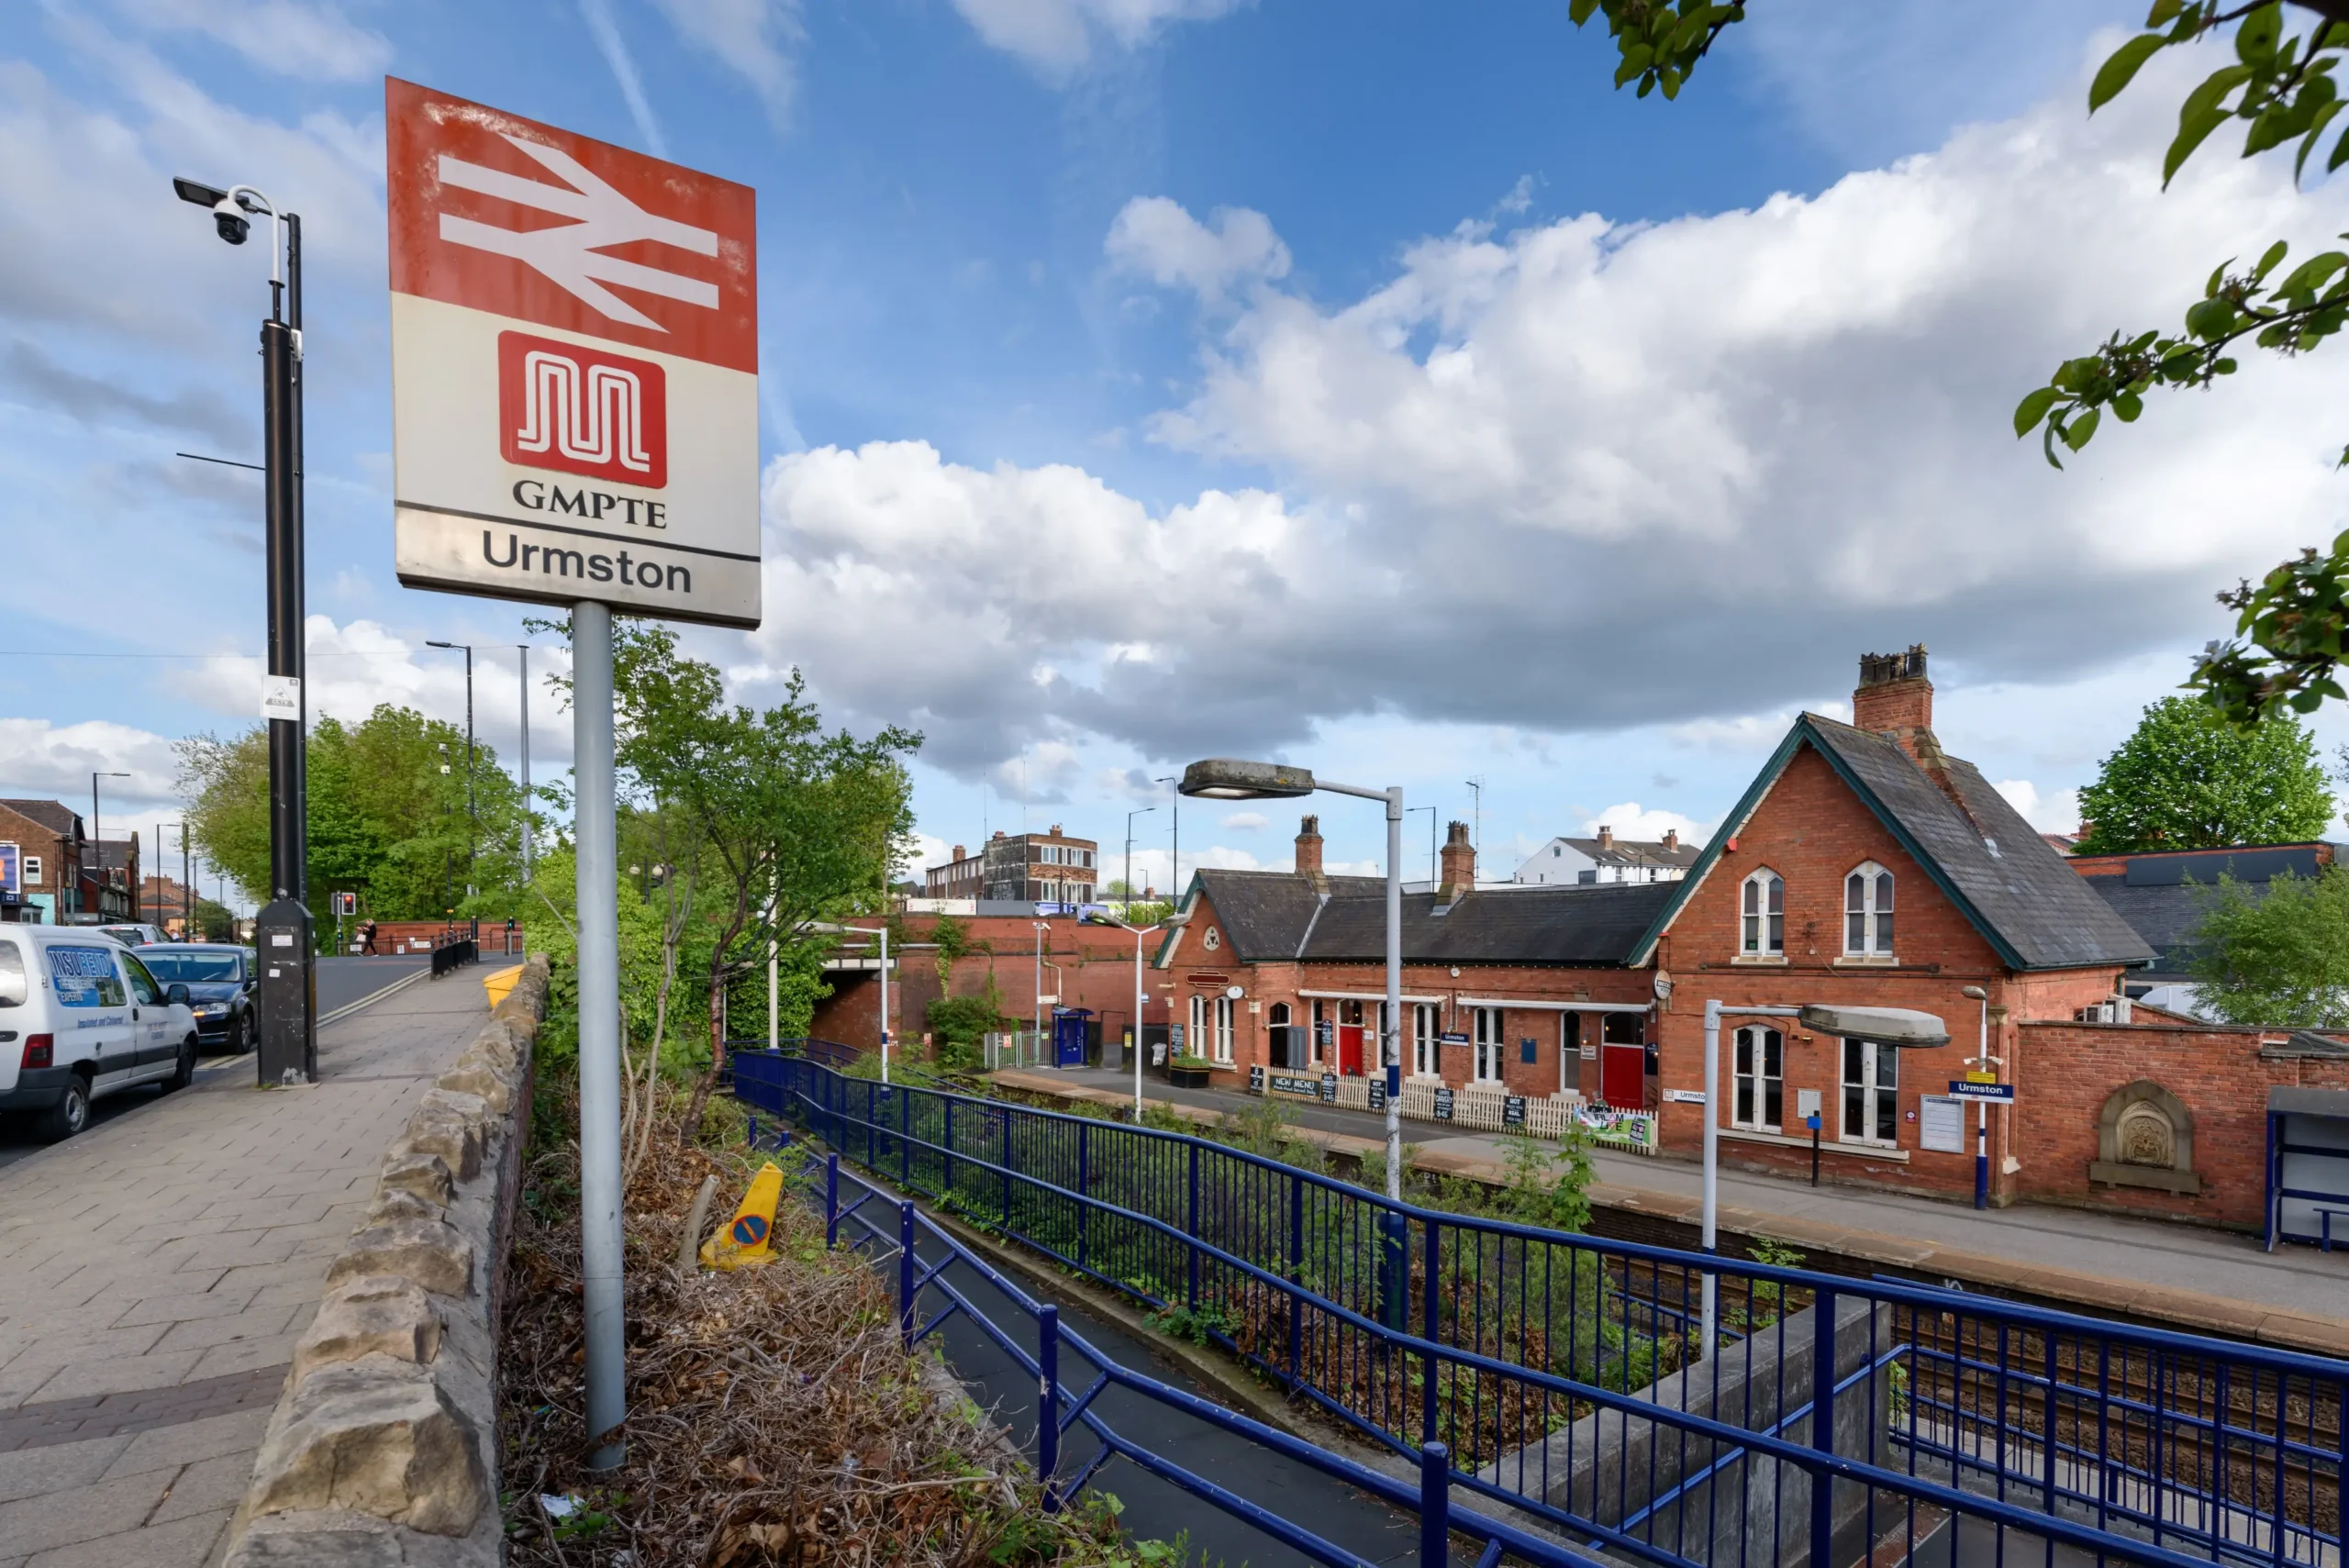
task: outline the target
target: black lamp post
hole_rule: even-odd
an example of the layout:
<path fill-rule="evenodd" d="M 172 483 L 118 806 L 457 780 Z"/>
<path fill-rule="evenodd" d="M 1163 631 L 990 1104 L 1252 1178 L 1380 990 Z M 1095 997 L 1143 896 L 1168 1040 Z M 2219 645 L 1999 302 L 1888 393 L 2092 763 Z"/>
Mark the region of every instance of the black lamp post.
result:
<path fill-rule="evenodd" d="M 262 1085 L 314 1081 L 316 1074 L 315 942 L 306 900 L 306 793 L 303 530 L 302 313 L 300 219 L 249 184 L 223 190 L 183 178 L 173 181 L 180 199 L 212 210 L 217 237 L 233 246 L 246 243 L 253 217 L 268 217 L 272 225 L 270 314 L 262 325 L 269 679 L 262 701 L 270 739 L 271 887 L 255 926 L 260 955 L 258 1073 Z"/>

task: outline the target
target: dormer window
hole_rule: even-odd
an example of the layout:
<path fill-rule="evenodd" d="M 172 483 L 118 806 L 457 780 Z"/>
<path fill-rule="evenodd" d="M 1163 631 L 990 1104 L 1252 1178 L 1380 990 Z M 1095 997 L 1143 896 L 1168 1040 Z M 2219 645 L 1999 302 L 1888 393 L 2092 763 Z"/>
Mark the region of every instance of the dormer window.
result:
<path fill-rule="evenodd" d="M 1778 956 L 1784 953 L 1784 881 L 1778 874 L 1765 868 L 1750 874 L 1742 884 L 1741 953 L 1749 956 Z"/>
<path fill-rule="evenodd" d="M 1893 953 L 1894 880 L 1892 873 L 1872 861 L 1852 870 L 1845 881 L 1845 952 L 1847 956 L 1889 958 Z"/>

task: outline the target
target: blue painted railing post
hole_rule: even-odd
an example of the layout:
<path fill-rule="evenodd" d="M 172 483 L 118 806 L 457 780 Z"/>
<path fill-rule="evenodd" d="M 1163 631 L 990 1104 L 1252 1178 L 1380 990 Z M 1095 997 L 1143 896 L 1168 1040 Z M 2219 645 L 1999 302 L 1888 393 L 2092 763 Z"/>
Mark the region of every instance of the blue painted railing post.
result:
<path fill-rule="evenodd" d="M 1402 1332 L 1408 1321 L 1408 1219 L 1402 1213 L 1382 1210 L 1379 1217 L 1381 1260 L 1377 1284 L 1379 1298 L 1376 1317 L 1382 1327 Z"/>
<path fill-rule="evenodd" d="M 1837 1300 L 1834 1291 L 1823 1289 L 1815 1292 L 1813 1306 L 1815 1311 L 1810 1447 L 1820 1455 L 1832 1454 L 1834 1447 L 1834 1391 L 1836 1381 L 1835 1351 Z M 1809 1562 L 1820 1564 L 1830 1560 L 1832 1528 L 1832 1477 L 1822 1464 L 1812 1470 L 1809 1506 Z"/>
<path fill-rule="evenodd" d="M 954 1149 L 953 1120 L 954 1096 L 950 1095 L 943 1097 L 943 1192 L 950 1194 L 954 1191 L 953 1152 Z"/>
<path fill-rule="evenodd" d="M 913 1345 L 917 1307 L 916 1295 L 916 1209 L 910 1199 L 900 1202 L 900 1251 L 898 1288 L 898 1314 L 901 1340 L 909 1351 Z"/>
<path fill-rule="evenodd" d="M 1304 1302 L 1303 1255 L 1305 1183 L 1293 1174 L 1288 1179 L 1290 1199 L 1287 1257 L 1287 1273 L 1291 1287 L 1289 1295 L 1288 1351 L 1289 1372 L 1293 1382 L 1302 1381 L 1302 1349 Z"/>
<path fill-rule="evenodd" d="M 748 1117 L 748 1136 L 747 1140 L 749 1149 L 754 1151 L 758 1145 L 759 1126 L 757 1115 L 753 1113 Z"/>
<path fill-rule="evenodd" d="M 1061 1429 L 1058 1382 L 1059 1321 L 1057 1306 L 1042 1306 L 1038 1312 L 1038 1359 L 1040 1371 L 1037 1473 L 1041 1485 L 1042 1506 L 1046 1513 L 1056 1512 L 1059 1506 L 1053 1479 L 1058 1467 Z"/>
<path fill-rule="evenodd" d="M 1012 1141 L 1012 1114 L 1008 1106 L 1001 1113 L 1001 1135 L 1000 1163 L 1002 1173 L 1002 1227 L 1007 1237 L 1012 1234 L 1012 1183 L 1011 1163 Z"/>
<path fill-rule="evenodd" d="M 911 1113 L 913 1095 L 910 1090 L 901 1089 L 896 1092 L 900 1106 L 900 1125 L 901 1185 L 911 1186 Z"/>
<path fill-rule="evenodd" d="M 1077 1127 L 1076 1189 L 1079 1201 L 1077 1207 L 1078 1231 L 1076 1258 L 1080 1272 L 1087 1266 L 1087 1247 L 1089 1229 L 1089 1209 L 1088 1188 L 1089 1183 L 1087 1124 L 1080 1121 Z"/>
<path fill-rule="evenodd" d="M 1187 1251 L 1187 1305 L 1194 1312 L 1197 1308 L 1199 1298 L 1199 1256 L 1197 1243 L 1198 1235 L 1199 1162 L 1200 1145 L 1195 1140 L 1188 1144 L 1188 1190 L 1186 1212 L 1186 1234 L 1190 1241 Z"/>
<path fill-rule="evenodd" d="M 1424 1249 L 1421 1338 L 1431 1344 L 1439 1343 L 1440 1303 L 1438 1289 L 1440 1250 L 1440 1225 L 1432 1216 L 1423 1216 Z M 1439 1413 L 1439 1363 L 1432 1355 L 1423 1355 L 1421 1437 L 1422 1446 L 1436 1441 Z"/>
<path fill-rule="evenodd" d="M 840 1212 L 840 1157 L 837 1151 L 827 1153 L 825 1188 L 826 1243 L 828 1251 L 837 1247 Z"/>
<path fill-rule="evenodd" d="M 1448 1449 L 1440 1441 L 1422 1442 L 1420 1452 L 1420 1541 L 1419 1561 L 1421 1568 L 1445 1568 L 1449 1556 L 1449 1492 L 1451 1483 Z"/>

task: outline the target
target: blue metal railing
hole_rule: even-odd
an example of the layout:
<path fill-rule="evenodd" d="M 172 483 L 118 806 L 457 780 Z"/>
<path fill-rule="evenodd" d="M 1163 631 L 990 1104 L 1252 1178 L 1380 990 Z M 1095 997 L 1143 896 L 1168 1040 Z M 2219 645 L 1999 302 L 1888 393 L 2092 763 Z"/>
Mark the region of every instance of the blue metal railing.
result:
<path fill-rule="evenodd" d="M 750 1106 L 798 1121 L 884 1178 L 1171 1316 L 1365 1437 L 1419 1464 L 1440 1451 L 1453 1483 L 1571 1538 L 1661 1566 L 1911 1560 L 1978 1532 L 1999 1560 L 2020 1546 L 2053 1563 L 2056 1547 L 2150 1564 L 2228 1562 L 2339 1567 L 2348 1364 L 1879 1280 L 1866 1282 L 1396 1205 L 1352 1184 L 1175 1133 L 846 1076 L 808 1054 L 737 1056 L 734 1092 Z M 1708 1358 L 1689 1316 L 1706 1273 L 1716 1278 L 1727 1334 Z"/>

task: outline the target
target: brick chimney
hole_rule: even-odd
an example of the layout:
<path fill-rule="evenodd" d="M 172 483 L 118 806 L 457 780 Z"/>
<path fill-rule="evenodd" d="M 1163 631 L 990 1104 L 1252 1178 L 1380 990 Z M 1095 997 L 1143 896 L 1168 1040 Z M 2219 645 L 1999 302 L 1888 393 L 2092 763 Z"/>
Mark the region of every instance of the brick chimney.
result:
<path fill-rule="evenodd" d="M 1326 878 L 1323 872 L 1323 838 L 1319 831 L 1318 815 L 1307 815 L 1301 818 L 1300 827 L 1295 841 L 1294 868 L 1297 873 L 1309 878 L 1318 889 L 1326 889 Z"/>
<path fill-rule="evenodd" d="M 952 859 L 957 862 L 966 859 L 965 847 L 960 844 L 953 845 Z"/>
<path fill-rule="evenodd" d="M 1666 851 L 1675 851 L 1679 847 L 1676 829 L 1667 828 L 1663 835 L 1662 845 Z"/>
<path fill-rule="evenodd" d="M 1602 824 L 1598 828 L 1596 836 L 1598 847 L 1602 851 L 1610 850 L 1613 845 L 1613 837 L 1611 826 Z"/>
<path fill-rule="evenodd" d="M 1475 851 L 1467 824 L 1455 820 L 1449 824 L 1440 860 L 1441 871 L 1436 900 L 1439 904 L 1449 905 L 1474 889 L 1475 874 Z"/>
<path fill-rule="evenodd" d="M 1932 734 L 1933 688 L 1927 675 L 1927 649 L 1917 643 L 1902 653 L 1890 655 L 1866 654 L 1861 658 L 1859 684 L 1854 694 L 1854 723 L 1856 728 L 1892 738 L 1922 764 L 1927 751 L 1938 754 L 1939 748 Z"/>

